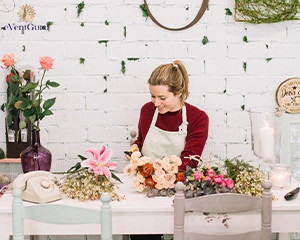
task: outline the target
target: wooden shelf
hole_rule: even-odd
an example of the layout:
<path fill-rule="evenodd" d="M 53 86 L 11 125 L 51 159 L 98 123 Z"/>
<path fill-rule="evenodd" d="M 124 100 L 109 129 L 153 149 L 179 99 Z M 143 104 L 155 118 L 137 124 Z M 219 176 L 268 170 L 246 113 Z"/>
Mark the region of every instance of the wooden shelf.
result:
<path fill-rule="evenodd" d="M 21 159 L 19 158 L 3 158 L 5 159 L 0 159 L 0 163 L 20 163 L 21 161 Z"/>

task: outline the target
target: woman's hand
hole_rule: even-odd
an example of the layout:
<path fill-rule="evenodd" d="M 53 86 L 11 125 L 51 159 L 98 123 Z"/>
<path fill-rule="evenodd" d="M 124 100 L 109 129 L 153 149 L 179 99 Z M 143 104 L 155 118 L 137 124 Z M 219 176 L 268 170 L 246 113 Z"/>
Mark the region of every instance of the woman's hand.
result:
<path fill-rule="evenodd" d="M 136 151 L 139 151 L 139 148 L 137 144 L 135 144 L 131 145 L 131 147 L 126 151 L 124 151 L 126 159 L 129 160 L 131 159 L 131 154 Z"/>

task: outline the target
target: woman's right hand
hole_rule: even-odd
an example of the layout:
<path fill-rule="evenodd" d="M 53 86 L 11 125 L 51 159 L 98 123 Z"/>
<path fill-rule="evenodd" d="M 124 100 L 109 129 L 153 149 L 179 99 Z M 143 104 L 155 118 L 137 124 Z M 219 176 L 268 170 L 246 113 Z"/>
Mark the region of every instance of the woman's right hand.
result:
<path fill-rule="evenodd" d="M 132 144 L 134 145 L 131 145 L 129 149 L 126 151 L 125 150 L 125 156 L 127 160 L 130 160 L 131 158 L 131 153 L 136 152 L 134 151 L 139 151 L 139 148 L 137 144 Z M 128 153 L 127 155 L 126 153 L 127 151 Z"/>

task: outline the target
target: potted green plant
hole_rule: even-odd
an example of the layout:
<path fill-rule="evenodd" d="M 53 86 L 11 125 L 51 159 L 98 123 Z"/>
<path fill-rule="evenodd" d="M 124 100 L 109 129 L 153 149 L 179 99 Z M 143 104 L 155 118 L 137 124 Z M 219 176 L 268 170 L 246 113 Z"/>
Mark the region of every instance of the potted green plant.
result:
<path fill-rule="evenodd" d="M 12 100 L 9 98 L 14 104 L 15 109 L 24 116 L 19 122 L 19 128 L 21 131 L 29 125 L 32 131 L 31 142 L 30 146 L 21 152 L 21 160 L 23 171 L 24 173 L 36 170 L 43 170 L 50 171 L 52 158 L 51 152 L 40 144 L 40 129 L 39 125 L 41 120 L 45 117 L 53 114 L 53 112 L 49 109 L 55 104 L 56 98 L 44 99 L 43 92 L 47 89 L 58 87 L 59 83 L 49 80 L 44 80 L 46 72 L 52 68 L 54 60 L 50 56 L 40 57 L 39 61 L 41 66 L 42 75 L 41 79 L 30 81 L 26 81 L 26 79 L 22 78 L 17 74 L 13 77 L 18 86 L 18 95 Z M 3 64 L 13 72 L 16 73 L 14 54 L 5 54 L 2 58 Z"/>

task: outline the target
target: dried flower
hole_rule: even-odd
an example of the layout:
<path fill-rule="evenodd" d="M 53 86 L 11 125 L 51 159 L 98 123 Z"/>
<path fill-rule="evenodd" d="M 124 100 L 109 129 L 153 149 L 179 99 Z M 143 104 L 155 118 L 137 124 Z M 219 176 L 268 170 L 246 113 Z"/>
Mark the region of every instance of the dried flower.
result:
<path fill-rule="evenodd" d="M 120 182 L 122 181 L 112 172 L 117 167 L 117 163 L 110 160 L 112 154 L 112 150 L 102 145 L 99 151 L 97 149 L 93 148 L 88 149 L 86 152 L 92 153 L 94 159 L 85 160 L 88 158 L 78 155 L 82 161 L 73 166 L 66 172 L 59 172 L 54 174 L 64 174 L 64 176 L 57 184 L 62 192 L 68 197 L 74 199 L 79 199 L 80 201 L 95 200 L 100 199 L 102 193 L 107 192 L 111 194 L 112 200 L 117 200 L 119 201 L 125 198 L 118 195 L 116 191 L 116 187 L 113 182 L 110 181 L 111 177 Z"/>

